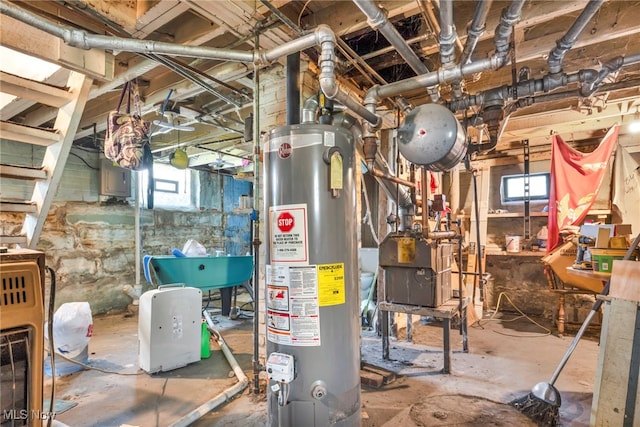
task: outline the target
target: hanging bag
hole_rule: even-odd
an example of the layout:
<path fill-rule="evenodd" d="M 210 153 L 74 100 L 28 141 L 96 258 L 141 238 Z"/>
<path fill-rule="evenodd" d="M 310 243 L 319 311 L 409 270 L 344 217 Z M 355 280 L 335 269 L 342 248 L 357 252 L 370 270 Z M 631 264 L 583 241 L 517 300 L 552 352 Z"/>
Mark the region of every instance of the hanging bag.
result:
<path fill-rule="evenodd" d="M 134 170 L 142 170 L 147 169 L 153 164 L 149 140 L 149 123 L 141 119 L 140 99 L 137 82 L 133 80 L 125 84 L 122 90 L 116 111 L 109 112 L 105 139 L 104 152 L 105 156 L 123 168 Z M 122 106 L 125 95 L 127 99 L 126 112 L 121 112 Z M 133 113 L 131 109 L 131 101 L 133 97 Z"/>

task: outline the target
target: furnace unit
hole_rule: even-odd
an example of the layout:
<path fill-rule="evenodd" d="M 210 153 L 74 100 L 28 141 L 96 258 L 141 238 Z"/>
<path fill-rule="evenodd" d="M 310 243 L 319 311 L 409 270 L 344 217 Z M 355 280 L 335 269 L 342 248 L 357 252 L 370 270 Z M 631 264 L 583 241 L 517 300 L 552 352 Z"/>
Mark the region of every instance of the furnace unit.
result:
<path fill-rule="evenodd" d="M 379 262 L 384 271 L 384 301 L 391 303 L 429 307 L 437 307 L 450 300 L 452 296 L 451 277 L 451 269 L 454 244 L 429 240 L 424 237 L 421 232 L 398 232 L 389 234 L 379 246 Z"/>

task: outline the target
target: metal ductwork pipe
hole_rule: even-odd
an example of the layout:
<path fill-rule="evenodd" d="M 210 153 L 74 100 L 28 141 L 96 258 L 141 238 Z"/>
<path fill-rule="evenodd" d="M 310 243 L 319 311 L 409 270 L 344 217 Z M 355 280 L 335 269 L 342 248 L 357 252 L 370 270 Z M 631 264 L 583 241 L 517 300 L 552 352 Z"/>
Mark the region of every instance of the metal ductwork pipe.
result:
<path fill-rule="evenodd" d="M 299 124 L 300 122 L 300 51 L 287 56 L 286 67 L 286 125 Z"/>
<path fill-rule="evenodd" d="M 440 3 L 440 24 L 441 28 L 438 39 L 439 41 L 441 61 L 443 68 L 454 61 L 456 34 L 453 22 L 453 0 L 442 0 Z"/>
<path fill-rule="evenodd" d="M 496 51 L 496 55 L 504 57 L 508 54 L 510 39 L 513 27 L 520 19 L 522 8 L 526 0 L 513 0 L 509 7 L 503 10 L 500 21 L 495 31 L 495 36 L 494 36 Z"/>
<path fill-rule="evenodd" d="M 567 52 L 571 49 L 586 26 L 600 8 L 603 3 L 603 0 L 590 0 L 578 18 L 574 22 L 565 35 L 561 39 L 556 42 L 556 45 L 550 53 L 548 58 L 549 72 L 553 74 L 561 72 L 563 59 Z"/>
<path fill-rule="evenodd" d="M 393 25 L 388 19 L 384 12 L 372 1 L 368 0 L 354 0 L 354 2 L 367 17 L 369 24 L 372 28 L 380 31 L 412 69 L 417 74 L 424 74 L 429 72 L 429 70 L 406 42 Z"/>
<path fill-rule="evenodd" d="M 412 200 L 410 192 L 402 184 L 383 177 L 395 177 L 384 157 L 380 153 L 376 153 L 374 170 L 377 171 L 372 174 L 389 199 L 393 201 L 397 206 L 400 219 L 399 230 L 411 230 L 415 216 L 415 205 Z"/>
<path fill-rule="evenodd" d="M 467 32 L 468 34 L 459 63 L 461 64 L 465 64 L 469 62 L 477 44 L 478 40 L 485 30 L 486 26 L 486 19 L 493 0 L 479 0 L 477 4 L 471 24 Z"/>
<path fill-rule="evenodd" d="M 384 12 L 371 0 L 354 0 L 354 4 L 367 16 L 369 25 L 374 29 L 379 30 L 417 75 L 429 73 L 429 69 L 416 54 L 388 19 Z M 436 86 L 428 88 L 433 102 L 437 102 L 439 97 Z"/>
<path fill-rule="evenodd" d="M 316 124 L 316 116 L 319 106 L 318 99 L 317 95 L 313 95 L 305 100 L 302 109 L 302 124 Z"/>
<path fill-rule="evenodd" d="M 520 18 L 523 5 L 525 0 L 514 0 L 509 7 L 503 11 L 500 22 L 496 28 L 495 33 L 496 53 L 490 57 L 476 61 L 463 64 L 462 63 L 450 68 L 442 68 L 436 71 L 382 86 L 375 86 L 369 89 L 365 97 L 365 103 L 378 101 L 386 98 L 398 96 L 406 92 L 422 88 L 455 81 L 469 75 L 500 68 L 506 63 L 509 41 L 513 26 Z"/>
<path fill-rule="evenodd" d="M 374 126 L 381 126 L 381 118 L 363 107 L 360 103 L 349 96 L 339 86 L 334 75 L 335 63 L 335 34 L 327 25 L 320 25 L 311 33 L 266 51 L 257 51 L 251 52 L 195 46 L 188 46 L 147 40 L 129 39 L 110 36 L 91 35 L 84 31 L 77 30 L 55 24 L 36 15 L 5 2 L 0 2 L 0 13 L 5 14 L 62 39 L 69 45 L 85 49 L 97 48 L 148 54 L 161 54 L 250 63 L 258 65 L 268 64 L 284 56 L 318 45 L 322 46 L 320 85 L 326 96 L 341 103 Z"/>

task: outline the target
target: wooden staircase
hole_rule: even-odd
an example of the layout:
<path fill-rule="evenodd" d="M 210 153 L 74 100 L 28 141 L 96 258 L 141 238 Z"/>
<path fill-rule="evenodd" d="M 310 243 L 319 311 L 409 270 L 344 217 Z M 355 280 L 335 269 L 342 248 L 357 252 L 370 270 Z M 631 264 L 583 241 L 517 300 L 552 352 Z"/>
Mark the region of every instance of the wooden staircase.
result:
<path fill-rule="evenodd" d="M 2 191 L 0 191 L 0 212 L 24 214 L 24 220 L 21 232 L 16 235 L 0 235 L 0 246 L 7 246 L 36 249 L 43 227 L 56 192 L 92 85 L 92 78 L 77 71 L 70 71 L 66 86 L 62 88 L 6 73 L 0 71 L 0 92 L 16 96 L 22 99 L 57 109 L 57 114 L 52 128 L 33 127 L 6 121 L 0 121 L 0 139 L 38 146 L 46 148 L 40 168 L 25 164 L 6 164 L 0 152 L 0 189 L 7 180 L 19 180 L 27 183 L 34 188 L 30 200 L 5 199 Z"/>

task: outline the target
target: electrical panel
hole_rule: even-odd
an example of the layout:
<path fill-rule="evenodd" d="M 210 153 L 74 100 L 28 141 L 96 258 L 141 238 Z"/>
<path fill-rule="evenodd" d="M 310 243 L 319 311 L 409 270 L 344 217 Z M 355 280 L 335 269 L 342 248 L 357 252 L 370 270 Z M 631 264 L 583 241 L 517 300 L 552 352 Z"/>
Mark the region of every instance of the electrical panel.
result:
<path fill-rule="evenodd" d="M 113 162 L 107 159 L 101 159 L 100 168 L 100 195 L 120 197 L 131 197 L 131 170 L 114 166 Z"/>

